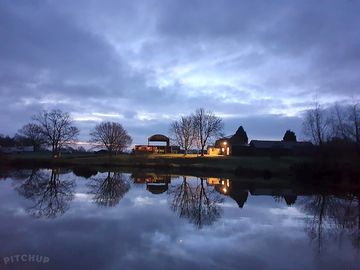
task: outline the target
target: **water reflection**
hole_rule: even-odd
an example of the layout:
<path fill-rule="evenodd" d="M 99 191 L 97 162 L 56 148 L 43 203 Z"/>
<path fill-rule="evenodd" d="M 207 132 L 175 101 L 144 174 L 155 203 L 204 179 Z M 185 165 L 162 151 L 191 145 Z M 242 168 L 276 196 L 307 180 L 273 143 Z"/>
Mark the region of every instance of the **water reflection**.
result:
<path fill-rule="evenodd" d="M 199 178 L 197 185 L 193 185 L 188 182 L 186 176 L 183 176 L 183 181 L 178 185 L 172 186 L 168 193 L 170 196 L 170 206 L 171 210 L 178 214 L 179 218 L 186 218 L 197 227 L 201 228 L 205 225 L 212 225 L 217 219 L 221 217 L 222 210 L 220 205 L 225 199 L 212 187 L 206 184 L 205 179 Z"/>
<path fill-rule="evenodd" d="M 174 257 L 182 262 L 174 268 L 180 269 L 187 268 L 186 262 L 199 261 L 199 268 L 230 269 L 234 268 L 257 269 L 274 264 L 269 269 L 318 269 L 316 263 L 308 260 L 325 259 L 318 264 L 323 269 L 339 269 L 332 259 L 347 256 L 342 262 L 352 263 L 352 254 L 360 254 L 360 192 L 356 190 L 334 190 L 326 188 L 286 184 L 276 185 L 262 181 L 247 181 L 243 179 L 213 178 L 186 176 L 176 176 L 163 173 L 138 172 L 131 174 L 110 171 L 103 173 L 87 170 L 77 170 L 76 175 L 82 175 L 82 179 L 60 169 L 48 170 L 38 170 L 34 169 L 8 173 L 5 180 L 0 182 L 0 216 L 10 224 L 3 223 L 0 228 L 10 235 L 0 252 L 6 252 L 13 239 L 19 242 L 14 251 L 18 252 L 19 247 L 31 247 L 33 240 L 26 241 L 25 233 L 35 235 L 36 241 L 47 251 L 46 240 L 49 233 L 58 232 L 52 236 L 59 247 L 75 245 L 90 256 L 98 254 L 99 246 L 103 249 L 103 254 L 97 258 L 102 264 L 106 256 L 112 256 L 109 262 L 118 263 L 120 255 L 125 269 L 139 269 L 139 256 L 155 268 L 169 268 Z M 294 255 L 307 261 L 303 268 L 293 267 L 294 263 L 290 258 Z M 62 254 L 58 251 L 53 257 L 63 259 L 61 263 L 68 263 L 69 254 Z M 166 258 L 161 266 L 150 259 L 159 257 Z M 219 249 L 228 255 L 224 260 L 218 261 Z M 19 225 L 24 223 L 27 230 L 21 238 L 16 236 L 24 227 Z M 18 215 L 24 211 L 5 211 L 5 209 L 26 209 L 25 215 Z M 104 245 L 104 238 L 117 244 Z M 259 259 L 258 254 L 261 254 L 262 264 L 256 264 Z M 30 216 L 40 217 L 43 219 L 34 219 Z M 27 200 L 19 200 L 19 195 Z M 102 206 L 109 207 L 106 212 Z M 8 198 L 1 201 L 5 194 Z M 278 249 L 271 249 L 275 244 Z M 107 268 L 117 269 L 112 265 Z"/>
<path fill-rule="evenodd" d="M 360 248 L 360 212 L 359 195 L 349 194 L 342 196 L 337 196 L 325 194 L 319 194 L 303 198 L 300 204 L 302 208 L 309 216 L 305 228 L 318 253 L 321 253 L 328 241 L 338 240 L 340 244 L 343 238 L 344 237 L 350 237 L 353 246 L 358 249 Z"/>
<path fill-rule="evenodd" d="M 232 181 L 228 179 L 214 178 L 208 178 L 207 181 L 210 185 L 214 185 L 216 190 L 220 193 L 227 196 L 231 197 L 236 202 L 239 207 L 239 208 L 243 208 L 245 203 L 246 203 L 248 196 L 248 190 L 241 187 L 233 187 Z"/>
<path fill-rule="evenodd" d="M 133 180 L 134 184 L 144 184 L 146 185 L 146 189 L 153 194 L 160 194 L 166 192 L 171 181 L 172 176 L 171 175 L 163 174 L 159 174 L 142 172 L 132 173 L 131 177 Z"/>
<path fill-rule="evenodd" d="M 90 194 L 93 194 L 93 199 L 96 204 L 103 206 L 112 207 L 118 204 L 119 202 L 130 189 L 130 184 L 128 180 L 122 173 L 116 172 L 108 172 L 105 177 L 95 177 L 91 179 L 88 185 L 90 190 L 89 191 Z"/>
<path fill-rule="evenodd" d="M 74 167 L 72 171 L 74 175 L 88 179 L 89 178 L 93 176 L 96 176 L 98 172 L 97 171 L 97 170 L 87 167 Z"/>
<path fill-rule="evenodd" d="M 32 206 L 28 207 L 26 211 L 35 217 L 39 218 L 41 217 L 54 218 L 63 214 L 69 209 L 69 204 L 73 197 L 74 189 L 75 185 L 74 180 L 64 179 L 60 180 L 60 169 L 53 169 L 50 174 L 37 170 L 33 170 L 30 175 L 20 186 L 16 188 L 20 195 L 34 202 Z"/>

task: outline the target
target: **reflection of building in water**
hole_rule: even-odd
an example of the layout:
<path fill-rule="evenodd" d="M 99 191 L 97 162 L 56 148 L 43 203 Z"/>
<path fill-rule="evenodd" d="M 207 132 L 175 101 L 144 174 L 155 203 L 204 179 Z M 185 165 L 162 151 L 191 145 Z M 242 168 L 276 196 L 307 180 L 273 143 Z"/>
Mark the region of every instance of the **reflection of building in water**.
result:
<path fill-rule="evenodd" d="M 285 195 L 283 196 L 285 200 L 287 205 L 290 206 L 294 204 L 295 204 L 296 200 L 297 200 L 297 196 L 295 195 Z"/>
<path fill-rule="evenodd" d="M 208 178 L 206 182 L 210 185 L 214 185 L 216 190 L 220 193 L 228 196 L 235 200 L 240 208 L 242 208 L 247 200 L 248 196 L 248 190 L 245 189 L 233 188 L 232 183 L 229 179 L 212 178 Z"/>
<path fill-rule="evenodd" d="M 297 198 L 297 193 L 292 189 L 284 189 L 276 188 L 278 189 L 268 188 L 258 188 L 254 189 L 251 189 L 250 193 L 254 196 L 258 195 L 259 196 L 272 196 L 278 198 L 283 198 L 288 206 L 290 206 L 294 204 L 296 202 Z"/>
<path fill-rule="evenodd" d="M 158 174 L 152 173 L 138 173 L 132 175 L 135 184 L 146 184 L 146 189 L 150 192 L 154 194 L 160 194 L 168 190 L 168 186 L 171 181 L 171 176 L 169 175 Z"/>
<path fill-rule="evenodd" d="M 216 178 L 207 178 L 207 184 L 215 186 L 216 191 L 222 194 L 230 197 L 237 202 L 238 206 L 242 208 L 247 200 L 249 193 L 253 196 L 272 196 L 279 201 L 285 200 L 286 204 L 289 206 L 293 205 L 297 201 L 297 196 L 300 191 L 297 192 L 296 190 L 283 188 L 282 189 L 278 188 L 255 188 L 248 184 L 243 183 L 238 181 L 232 181 L 228 179 Z"/>

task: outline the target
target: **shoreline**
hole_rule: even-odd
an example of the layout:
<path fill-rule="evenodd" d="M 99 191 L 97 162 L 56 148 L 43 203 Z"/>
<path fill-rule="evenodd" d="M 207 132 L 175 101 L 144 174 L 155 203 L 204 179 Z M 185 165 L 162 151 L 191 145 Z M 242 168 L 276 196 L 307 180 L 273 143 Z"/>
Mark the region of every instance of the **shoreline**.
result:
<path fill-rule="evenodd" d="M 297 183 L 303 185 L 314 185 L 334 187 L 342 187 L 360 189 L 360 168 L 358 168 L 358 160 L 348 159 L 319 159 L 307 157 L 300 157 L 288 156 L 280 157 L 258 156 L 244 156 L 240 157 L 228 156 L 206 156 L 174 154 L 166 155 L 119 155 L 115 156 L 92 154 L 65 154 L 54 160 L 49 153 L 22 153 L 22 154 L 0 155 L 0 169 L 7 171 L 12 169 L 69 168 L 87 168 L 102 171 L 115 171 L 130 172 L 151 171 L 155 173 L 177 175 L 185 175 L 199 177 L 213 177 L 233 179 L 237 181 L 244 181 L 280 184 Z"/>

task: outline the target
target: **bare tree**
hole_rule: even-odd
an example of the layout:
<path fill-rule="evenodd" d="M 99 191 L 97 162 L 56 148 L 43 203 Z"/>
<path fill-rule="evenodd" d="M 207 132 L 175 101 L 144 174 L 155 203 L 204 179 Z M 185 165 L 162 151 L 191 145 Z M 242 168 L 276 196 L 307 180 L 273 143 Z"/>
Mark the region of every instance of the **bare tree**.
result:
<path fill-rule="evenodd" d="M 34 201 L 34 204 L 25 210 L 33 216 L 39 218 L 43 217 L 50 218 L 55 218 L 65 213 L 69 208 L 74 195 L 75 182 L 72 180 L 59 180 L 60 170 L 58 169 L 53 169 L 50 176 L 42 174 L 39 172 L 33 172 L 29 178 L 23 182 L 21 186 L 17 188 L 17 191 L 26 198 Z"/>
<path fill-rule="evenodd" d="M 196 187 L 194 195 L 195 204 L 191 218 L 191 222 L 196 225 L 197 228 L 201 229 L 205 225 L 209 225 L 213 224 L 216 220 L 220 218 L 222 214 L 222 209 L 220 206 L 221 203 L 223 203 L 224 199 L 214 188 L 204 184 L 205 180 L 202 178 L 200 178 L 200 184 Z"/>
<path fill-rule="evenodd" d="M 33 123 L 28 123 L 21 128 L 15 136 L 17 141 L 26 141 L 30 143 L 34 148 L 34 151 L 38 151 L 40 149 L 41 145 L 45 143 L 46 139 L 43 134 L 41 126 L 38 125 Z"/>
<path fill-rule="evenodd" d="M 350 138 L 350 128 L 347 117 L 347 110 L 343 107 L 336 103 L 332 108 L 332 115 L 330 119 L 331 129 L 332 127 L 332 132 L 331 137 L 341 138 L 341 139 L 345 140 L 349 140 Z"/>
<path fill-rule="evenodd" d="M 91 138 L 91 142 L 96 143 L 105 147 L 110 153 L 115 152 L 120 152 L 124 150 L 132 144 L 132 138 L 128 134 L 126 130 L 124 129 L 120 123 L 110 122 L 105 122 L 98 124 L 90 134 Z"/>
<path fill-rule="evenodd" d="M 325 142 L 327 134 L 328 126 L 328 120 L 326 116 L 324 111 L 316 101 L 314 109 L 308 110 L 306 113 L 305 118 L 303 124 L 303 130 L 304 134 L 310 137 L 315 144 L 321 145 Z"/>
<path fill-rule="evenodd" d="M 193 116 L 194 121 L 196 138 L 201 148 L 201 155 L 204 156 L 204 149 L 208 142 L 210 140 L 215 137 L 220 136 L 221 132 L 223 129 L 223 124 L 222 119 L 214 115 L 213 113 L 202 108 L 201 108 L 197 110 Z"/>
<path fill-rule="evenodd" d="M 176 142 L 180 147 L 184 149 L 186 155 L 188 151 L 193 145 L 195 141 L 196 137 L 195 131 L 194 118 L 190 116 L 184 116 L 179 119 L 181 120 L 175 121 L 171 124 L 170 130 L 173 135 Z"/>
<path fill-rule="evenodd" d="M 53 156 L 55 157 L 59 155 L 62 147 L 73 142 L 76 138 L 79 133 L 78 128 L 73 125 L 73 121 L 70 116 L 69 113 L 63 112 L 60 110 L 53 110 L 51 111 L 44 111 L 33 117 L 37 124 L 41 130 L 40 134 L 45 138 L 45 141 L 51 148 Z"/>
<path fill-rule="evenodd" d="M 123 174 L 119 173 L 113 173 L 109 172 L 105 178 L 93 178 L 89 183 L 90 193 L 94 195 L 93 199 L 98 205 L 110 207 L 117 205 L 123 197 L 130 189 L 130 185 L 129 180 L 125 178 Z"/>
<path fill-rule="evenodd" d="M 176 213 L 178 213 L 180 218 L 186 218 L 190 219 L 192 215 L 194 207 L 195 207 L 195 197 L 194 195 L 195 191 L 195 187 L 191 186 L 189 182 L 187 181 L 187 177 L 183 175 L 183 181 L 180 185 L 172 186 L 168 192 L 170 196 L 171 200 L 170 205 L 171 210 L 175 212 Z"/>
<path fill-rule="evenodd" d="M 168 191 L 170 198 L 170 207 L 172 211 L 178 214 L 180 218 L 186 218 L 200 230 L 205 225 L 211 225 L 222 216 L 222 209 L 220 205 L 224 200 L 220 193 L 219 194 L 213 186 L 205 185 L 205 180 L 200 178 L 200 183 L 192 186 L 184 175 L 183 181 L 180 185 L 174 186 Z"/>
<path fill-rule="evenodd" d="M 359 103 L 353 103 L 349 108 L 349 120 L 350 130 L 350 134 L 353 140 L 358 144 L 360 144 L 360 107 Z"/>

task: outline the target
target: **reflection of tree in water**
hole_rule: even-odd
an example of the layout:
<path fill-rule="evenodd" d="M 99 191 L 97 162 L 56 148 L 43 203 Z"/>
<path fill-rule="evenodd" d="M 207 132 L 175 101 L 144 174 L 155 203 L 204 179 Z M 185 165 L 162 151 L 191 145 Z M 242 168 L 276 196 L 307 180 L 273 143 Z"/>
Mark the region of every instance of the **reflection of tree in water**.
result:
<path fill-rule="evenodd" d="M 73 181 L 59 179 L 59 170 L 52 169 L 50 177 L 47 174 L 34 170 L 31 174 L 17 189 L 20 194 L 26 198 L 32 200 L 36 203 L 27 209 L 30 214 L 36 217 L 41 217 L 54 218 L 65 213 L 69 207 L 69 203 L 73 198 L 73 192 L 75 184 Z"/>
<path fill-rule="evenodd" d="M 216 220 L 221 217 L 222 210 L 218 204 L 223 202 L 224 198 L 212 187 L 206 186 L 204 184 L 205 180 L 202 178 L 200 184 L 196 187 L 195 198 L 196 205 L 193 220 L 194 224 L 196 224 L 200 229 L 204 225 L 210 225 Z"/>
<path fill-rule="evenodd" d="M 306 230 L 311 240 L 317 244 L 318 252 L 321 252 L 324 244 L 324 239 L 326 235 L 324 235 L 324 230 L 328 230 L 325 232 L 329 236 L 334 224 L 332 217 L 334 217 L 334 212 L 336 208 L 336 200 L 333 196 L 329 196 L 321 194 L 317 195 L 311 196 L 305 199 L 304 204 L 304 209 L 309 216 L 310 216 L 308 220 Z"/>
<path fill-rule="evenodd" d="M 190 222 L 196 225 L 196 227 L 201 228 L 205 225 L 210 225 L 214 223 L 217 219 L 221 217 L 222 210 L 219 205 L 224 200 L 222 196 L 212 187 L 205 185 L 206 181 L 204 179 L 200 179 L 200 183 L 196 186 L 193 186 L 188 182 L 186 177 L 184 176 L 181 184 L 176 186 L 171 187 L 168 192 L 171 197 L 170 207 L 174 212 L 178 213 L 180 218 L 186 218 L 190 220 Z"/>
<path fill-rule="evenodd" d="M 178 213 L 180 218 L 188 218 L 191 216 L 195 202 L 194 203 L 195 198 L 194 193 L 196 192 L 192 189 L 194 189 L 187 180 L 187 176 L 183 176 L 183 180 L 181 184 L 173 187 L 167 192 L 173 196 L 170 205 L 171 210 Z"/>
<path fill-rule="evenodd" d="M 98 204 L 104 206 L 110 206 L 108 207 L 114 206 L 119 203 L 119 202 L 125 194 L 130 188 L 130 183 L 126 179 L 122 173 L 113 173 L 109 172 L 105 178 L 92 178 L 89 184 L 91 194 L 94 194 L 94 201 Z"/>
<path fill-rule="evenodd" d="M 339 196 L 319 194 L 321 195 L 315 195 L 304 199 L 301 203 L 305 211 L 310 217 L 306 226 L 306 230 L 308 233 L 311 240 L 316 242 L 318 251 L 320 253 L 325 245 L 326 240 L 331 239 L 337 239 L 341 241 L 342 237 L 348 236 L 355 247 L 360 248 L 360 219 L 359 221 L 360 211 L 359 196 L 355 195 Z"/>
<path fill-rule="evenodd" d="M 360 249 L 360 192 L 355 194 L 350 194 L 346 196 L 345 202 L 341 204 L 340 213 L 341 213 L 340 218 L 337 219 L 338 226 L 344 230 L 346 230 L 351 238 L 352 244 L 358 249 Z"/>

